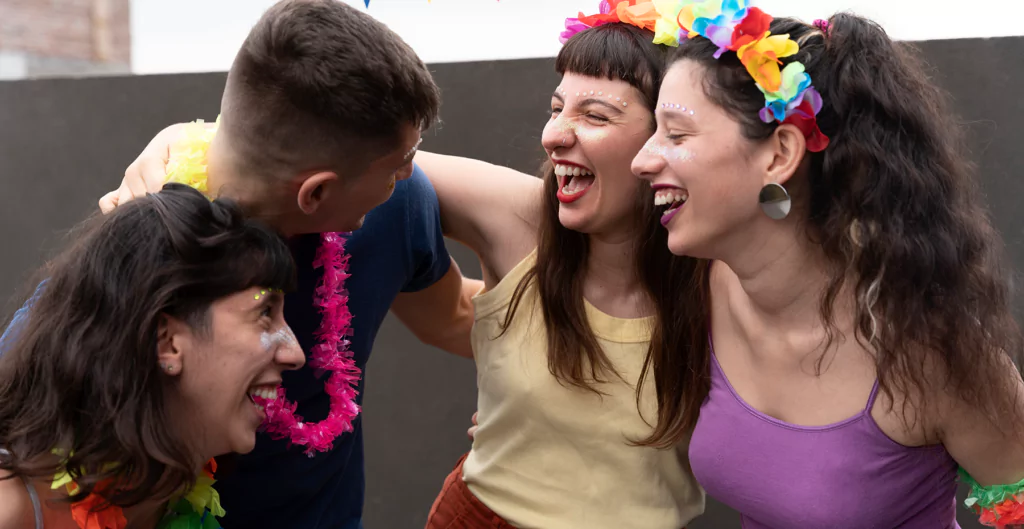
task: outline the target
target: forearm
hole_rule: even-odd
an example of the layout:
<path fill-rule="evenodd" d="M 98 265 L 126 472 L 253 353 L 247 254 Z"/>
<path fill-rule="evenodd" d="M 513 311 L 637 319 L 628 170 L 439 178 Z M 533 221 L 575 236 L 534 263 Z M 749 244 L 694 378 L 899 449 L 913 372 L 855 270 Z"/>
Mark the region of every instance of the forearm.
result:
<path fill-rule="evenodd" d="M 471 332 L 474 321 L 474 313 L 472 298 L 484 288 L 484 283 L 480 280 L 463 277 L 460 300 L 455 310 L 451 312 L 448 324 L 441 327 L 435 335 L 429 338 L 429 344 L 453 354 L 468 358 L 473 358 L 473 352 L 471 342 Z"/>
<path fill-rule="evenodd" d="M 415 161 L 433 185 L 438 197 L 442 226 L 445 236 L 463 243 L 479 255 L 485 254 L 489 243 L 499 239 L 503 229 L 537 217 L 541 182 L 536 178 L 508 168 L 473 159 L 422 152 L 416 154 Z"/>
<path fill-rule="evenodd" d="M 463 277 L 454 259 L 448 273 L 434 284 L 419 292 L 400 294 L 392 305 L 391 310 L 416 336 L 420 341 L 457 355 L 472 358 L 472 349 L 470 343 L 470 334 L 474 318 L 472 299 L 483 287 L 483 283 L 479 280 Z"/>

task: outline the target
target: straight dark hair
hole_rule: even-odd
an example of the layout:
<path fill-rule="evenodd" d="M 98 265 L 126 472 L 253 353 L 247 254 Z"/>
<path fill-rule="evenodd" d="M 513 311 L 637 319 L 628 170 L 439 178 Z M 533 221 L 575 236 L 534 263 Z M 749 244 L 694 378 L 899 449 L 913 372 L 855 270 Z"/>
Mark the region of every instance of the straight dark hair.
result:
<path fill-rule="evenodd" d="M 709 391 L 707 339 L 689 332 L 696 322 L 706 320 L 706 299 L 679 299 L 678 292 L 692 291 L 703 282 L 706 265 L 700 260 L 672 255 L 667 248 L 667 232 L 660 224 L 651 187 L 638 179 L 636 198 L 635 273 L 656 312 L 656 320 L 641 376 L 637 383 L 638 409 L 642 389 L 650 371 L 654 375 L 658 406 L 658 419 L 650 438 L 633 441 L 643 445 L 668 447 L 684 439 L 695 424 L 700 405 Z M 549 370 L 561 383 L 596 392 L 592 384 L 604 381 L 608 375 L 619 376 L 602 349 L 587 321 L 583 293 L 584 274 L 589 252 L 589 235 L 564 228 L 558 220 L 557 180 L 549 160 L 543 168 L 544 196 L 536 263 L 516 287 L 502 329 L 510 326 L 528 289 L 536 285 L 546 328 Z M 627 24 L 610 23 L 580 32 L 568 41 L 557 56 L 555 66 L 559 74 L 573 73 L 592 77 L 626 81 L 640 92 L 643 104 L 653 115 L 664 67 L 666 47 L 653 44 L 653 33 Z"/>
<path fill-rule="evenodd" d="M 0 469 L 12 472 L 11 477 L 46 478 L 66 469 L 80 488 L 72 502 L 97 491 L 109 504 L 125 507 L 149 500 L 164 501 L 190 487 L 196 481 L 197 461 L 182 425 L 171 423 L 164 394 L 168 383 L 158 366 L 157 352 L 158 329 L 161 319 L 172 315 L 202 332 L 208 328 L 208 309 L 214 301 L 254 286 L 291 290 L 295 283 L 295 270 L 290 251 L 282 239 L 254 221 L 245 220 L 237 207 L 221 198 L 212 202 L 188 186 L 168 184 L 161 192 L 132 201 L 107 216 L 95 216 L 70 232 L 70 246 L 44 269 L 45 282 L 24 319 L 15 321 L 0 360 L 0 445 L 11 453 L 0 461 Z M 51 453 L 55 448 L 64 452 L 66 463 Z"/>

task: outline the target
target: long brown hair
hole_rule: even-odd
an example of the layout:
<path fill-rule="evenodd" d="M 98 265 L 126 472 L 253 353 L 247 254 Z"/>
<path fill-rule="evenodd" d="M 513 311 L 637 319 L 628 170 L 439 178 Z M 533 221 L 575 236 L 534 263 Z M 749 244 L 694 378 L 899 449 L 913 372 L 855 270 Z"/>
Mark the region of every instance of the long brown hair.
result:
<path fill-rule="evenodd" d="M 673 256 L 667 249 L 667 235 L 654 209 L 653 190 L 638 179 L 636 205 L 635 274 L 656 311 L 656 322 L 637 389 L 638 407 L 642 388 L 651 370 L 654 374 L 658 406 L 658 419 L 651 437 L 637 442 L 666 448 L 682 440 L 695 423 L 700 405 L 709 389 L 707 337 L 690 334 L 694 322 L 706 320 L 706 299 L 679 299 L 679 292 L 697 290 L 707 267 L 695 259 Z M 564 228 L 558 220 L 557 180 L 549 160 L 543 167 L 544 195 L 536 263 L 516 287 L 502 329 L 510 327 L 527 290 L 536 284 L 547 334 L 548 366 L 551 373 L 562 383 L 585 390 L 598 391 L 591 385 L 618 374 L 600 346 L 586 318 L 583 293 L 584 274 L 589 252 L 589 235 Z M 611 23 L 583 31 L 571 38 L 557 56 L 555 66 L 559 74 L 572 73 L 627 82 L 640 92 L 643 103 L 653 114 L 665 62 L 666 47 L 653 44 L 653 33 L 623 23 Z"/>
<path fill-rule="evenodd" d="M 178 318 L 199 332 L 208 331 L 208 310 L 213 301 L 254 286 L 289 289 L 294 285 L 295 271 L 289 248 L 276 234 L 242 217 L 239 208 L 221 200 L 211 201 L 187 186 L 170 184 L 160 192 L 128 203 L 105 217 L 95 217 L 71 232 L 71 246 L 42 271 L 47 279 L 24 319 L 14 322 L 9 347 L 0 358 L 0 446 L 11 453 L 0 460 L 0 469 L 28 478 L 50 477 L 66 469 L 80 488 L 73 501 L 97 491 L 109 504 L 126 507 L 145 501 L 165 501 L 195 483 L 197 458 L 181 425 L 171 422 L 164 393 L 167 383 L 157 365 L 158 324 L 164 315 Z M 50 453 L 62 449 L 66 463 Z"/>
<path fill-rule="evenodd" d="M 822 153 L 811 153 L 805 194 L 793 198 L 807 203 L 807 235 L 821 247 L 830 265 L 828 282 L 820 301 L 820 316 L 828 333 L 825 352 L 838 336 L 834 307 L 843 292 L 852 291 L 856 301 L 854 319 L 856 339 L 875 354 L 879 388 L 894 402 L 894 391 L 907 396 L 900 412 L 909 426 L 907 408 L 920 409 L 928 389 L 943 389 L 982 411 L 996 423 L 1020 430 L 1024 422 L 1014 387 L 1020 380 L 1011 365 L 1020 362 L 1022 335 L 1012 315 L 1009 276 L 999 238 L 981 202 L 975 168 L 967 156 L 963 134 L 950 107 L 950 97 L 931 82 L 911 45 L 893 42 L 875 22 L 850 14 L 835 14 L 830 21 L 827 32 L 793 19 L 775 19 L 770 28 L 771 34 L 788 34 L 801 45 L 799 52 L 781 62 L 802 61 L 824 101 L 818 122 L 832 143 Z M 757 140 L 769 137 L 778 125 L 763 123 L 757 115 L 765 100 L 734 53 L 714 59 L 717 47 L 705 38 L 685 41 L 669 61 L 692 60 L 705 67 L 704 88 L 708 97 L 735 117 L 746 137 Z M 937 365 L 945 377 L 935 381 L 929 374 Z"/>

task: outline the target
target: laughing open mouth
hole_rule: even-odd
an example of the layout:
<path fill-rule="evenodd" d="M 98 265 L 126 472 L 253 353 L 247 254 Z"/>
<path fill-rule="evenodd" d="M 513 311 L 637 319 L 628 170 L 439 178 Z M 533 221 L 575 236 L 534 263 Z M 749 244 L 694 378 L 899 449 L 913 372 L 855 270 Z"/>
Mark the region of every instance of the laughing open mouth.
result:
<path fill-rule="evenodd" d="M 559 188 L 557 194 L 557 198 L 563 203 L 570 203 L 582 197 L 595 181 L 594 173 L 585 167 L 560 163 L 555 164 L 555 174 L 559 184 Z"/>
<path fill-rule="evenodd" d="M 661 225 L 666 226 L 679 211 L 688 199 L 688 192 L 684 189 L 673 187 L 661 187 L 656 190 L 654 202 L 655 206 L 663 209 L 661 220 Z"/>

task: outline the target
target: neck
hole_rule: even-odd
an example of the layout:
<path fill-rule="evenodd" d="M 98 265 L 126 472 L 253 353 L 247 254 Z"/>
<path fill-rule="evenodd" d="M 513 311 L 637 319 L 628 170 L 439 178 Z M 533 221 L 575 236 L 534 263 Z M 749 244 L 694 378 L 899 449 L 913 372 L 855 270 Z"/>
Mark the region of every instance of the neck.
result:
<path fill-rule="evenodd" d="M 640 286 L 635 267 L 635 233 L 613 236 L 589 235 L 589 250 L 585 270 L 584 295 L 588 300 L 604 312 L 621 317 L 635 317 L 648 312 L 645 294 Z"/>
<path fill-rule="evenodd" d="M 743 237 L 732 244 L 729 252 L 721 259 L 735 274 L 752 310 L 764 320 L 779 322 L 793 320 L 804 321 L 809 314 L 818 315 L 820 296 L 827 280 L 826 262 L 820 249 L 811 242 L 792 217 L 782 221 L 766 219 L 755 228 L 745 232 Z"/>

